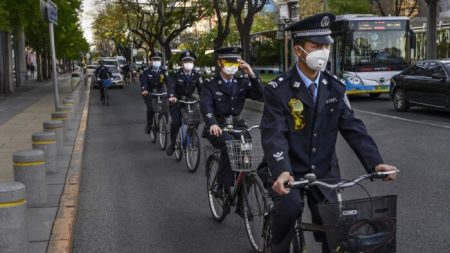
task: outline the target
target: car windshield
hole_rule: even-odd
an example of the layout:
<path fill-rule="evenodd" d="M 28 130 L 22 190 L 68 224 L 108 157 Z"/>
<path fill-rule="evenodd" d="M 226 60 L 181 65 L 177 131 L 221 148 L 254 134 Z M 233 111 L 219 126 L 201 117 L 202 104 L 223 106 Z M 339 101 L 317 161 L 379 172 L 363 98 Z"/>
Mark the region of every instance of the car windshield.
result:
<path fill-rule="evenodd" d="M 117 66 L 117 61 L 106 61 L 105 59 L 104 64 L 104 65 L 109 66 L 107 65 L 112 66 Z"/>
<path fill-rule="evenodd" d="M 405 60 L 407 45 L 407 40 L 405 31 L 401 30 L 393 30 L 389 31 L 354 31 L 354 41 L 352 49 L 347 51 L 345 58 L 345 62 L 344 69 L 348 71 L 366 72 L 375 71 L 386 71 L 403 70 L 407 65 Z"/>

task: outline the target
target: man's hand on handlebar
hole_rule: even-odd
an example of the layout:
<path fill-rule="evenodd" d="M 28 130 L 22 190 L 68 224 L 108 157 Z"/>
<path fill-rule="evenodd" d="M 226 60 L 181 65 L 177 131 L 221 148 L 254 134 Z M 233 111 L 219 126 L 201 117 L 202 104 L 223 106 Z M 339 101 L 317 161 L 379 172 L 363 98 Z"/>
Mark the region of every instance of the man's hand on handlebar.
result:
<path fill-rule="evenodd" d="M 398 169 L 395 167 L 390 165 L 384 164 L 380 164 L 375 167 L 375 171 L 378 172 L 396 171 Z M 382 179 L 385 181 L 389 181 L 397 179 L 396 178 L 396 174 L 398 173 L 394 173 L 387 175 L 386 178 Z"/>
<path fill-rule="evenodd" d="M 290 191 L 291 190 L 284 187 L 284 186 L 286 182 L 292 183 L 293 181 L 294 183 L 294 178 L 291 176 L 289 172 L 284 172 L 280 174 L 277 179 L 272 186 L 272 189 L 276 192 L 281 195 L 287 195 Z"/>
<path fill-rule="evenodd" d="M 217 137 L 221 135 L 222 135 L 222 130 L 219 126 L 215 124 L 216 125 L 212 125 L 209 130 L 210 134 L 214 136 L 218 136 Z"/>
<path fill-rule="evenodd" d="M 146 96 L 150 93 L 146 90 L 144 90 L 143 92 L 142 90 L 142 95 L 145 96 Z"/>
<path fill-rule="evenodd" d="M 169 102 L 172 103 L 176 103 L 177 102 L 177 98 L 173 96 L 169 98 Z"/>

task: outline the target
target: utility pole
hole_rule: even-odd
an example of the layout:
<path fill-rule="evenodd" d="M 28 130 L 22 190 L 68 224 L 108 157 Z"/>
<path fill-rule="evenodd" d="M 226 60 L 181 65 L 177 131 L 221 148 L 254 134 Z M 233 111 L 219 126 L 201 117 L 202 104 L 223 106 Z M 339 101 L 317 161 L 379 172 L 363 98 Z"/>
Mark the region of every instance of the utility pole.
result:
<path fill-rule="evenodd" d="M 436 59 L 436 49 L 437 27 L 437 5 L 439 1 L 440 0 L 426 0 L 428 7 L 427 28 L 427 40 L 426 55 L 426 59 Z"/>

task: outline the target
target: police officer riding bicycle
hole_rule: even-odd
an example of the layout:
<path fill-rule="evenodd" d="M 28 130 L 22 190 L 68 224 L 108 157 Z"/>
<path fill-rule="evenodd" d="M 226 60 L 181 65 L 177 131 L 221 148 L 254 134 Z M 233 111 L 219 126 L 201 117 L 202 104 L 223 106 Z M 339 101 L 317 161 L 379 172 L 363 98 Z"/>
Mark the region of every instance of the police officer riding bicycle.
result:
<path fill-rule="evenodd" d="M 289 252 L 290 241 L 294 232 L 295 221 L 302 213 L 304 206 L 301 194 L 306 194 L 308 205 L 311 211 L 313 223 L 321 224 L 321 218 L 318 213 L 317 204 L 325 200 L 334 201 L 337 196 L 319 188 L 313 187 L 302 193 L 298 190 L 289 190 L 285 188 L 284 184 L 300 178 L 309 173 L 315 173 L 318 179 L 326 180 L 331 183 L 338 182 L 340 178 L 340 171 L 335 149 L 338 130 L 355 153 L 367 171 L 393 171 L 395 167 L 385 164 L 374 141 L 367 131 L 362 121 L 356 118 L 346 95 L 346 88 L 336 77 L 325 71 L 329 55 L 330 45 L 333 41 L 329 27 L 336 17 L 329 13 L 322 13 L 306 18 L 291 25 L 286 29 L 291 31 L 294 44 L 293 50 L 298 60 L 297 64 L 288 71 L 269 83 L 265 90 L 265 103 L 261 126 L 261 138 L 268 168 L 260 169 L 260 175 L 264 178 L 270 177 L 274 182 L 269 189 L 271 197 L 274 203 L 273 209 L 272 224 L 272 252 L 279 253 L 285 253 Z M 324 233 L 315 233 L 314 237 L 318 242 L 322 242 L 322 252 L 330 252 Z M 386 178 L 390 180 L 395 179 L 395 173 Z"/>
<path fill-rule="evenodd" d="M 103 82 L 101 81 L 109 79 L 112 77 L 112 73 L 110 72 L 109 68 L 104 65 L 104 61 L 100 59 L 99 64 L 99 65 L 95 71 L 94 75 L 98 80 L 98 85 L 100 93 L 100 100 L 104 106 L 105 102 L 105 92 L 103 84 Z"/>
<path fill-rule="evenodd" d="M 161 65 L 162 58 L 162 54 L 158 52 L 154 52 L 149 56 L 152 62 L 152 66 L 148 68 L 143 72 L 141 80 L 141 93 L 145 103 L 147 110 L 146 114 L 147 124 L 145 129 L 145 133 L 147 134 L 151 133 L 152 121 L 154 114 L 152 104 L 152 97 L 148 95 L 151 93 L 165 92 L 166 90 L 168 76 L 167 72 Z"/>
<path fill-rule="evenodd" d="M 176 103 L 178 99 L 185 100 L 190 100 L 194 98 L 192 96 L 196 88 L 199 95 L 200 94 L 203 81 L 201 76 L 198 72 L 194 70 L 194 62 L 196 59 L 196 55 L 188 50 L 183 52 L 180 56 L 181 67 L 170 76 L 168 84 L 168 88 L 170 107 L 171 124 L 170 129 L 171 144 L 166 151 L 167 155 L 171 156 L 175 150 L 175 145 L 178 132 L 182 124 L 182 114 L 181 110 L 183 105 L 179 103 Z"/>
<path fill-rule="evenodd" d="M 227 47 L 215 50 L 219 71 L 214 78 L 206 80 L 202 88 L 200 106 L 202 116 L 205 122 L 205 126 L 202 136 L 208 139 L 213 146 L 221 150 L 218 175 L 218 188 L 214 189 L 215 195 L 219 196 L 229 192 L 229 188 L 234 182 L 234 174 L 231 168 L 227 152 L 225 141 L 234 139 L 233 135 L 222 131 L 225 126 L 230 125 L 237 127 L 246 127 L 245 121 L 239 117 L 243 109 L 246 98 L 257 100 L 262 99 L 263 93 L 263 88 L 260 81 L 252 69 L 251 66 L 241 59 L 240 54 L 244 49 L 237 47 Z M 243 74 L 239 75 L 234 75 L 240 68 Z"/>

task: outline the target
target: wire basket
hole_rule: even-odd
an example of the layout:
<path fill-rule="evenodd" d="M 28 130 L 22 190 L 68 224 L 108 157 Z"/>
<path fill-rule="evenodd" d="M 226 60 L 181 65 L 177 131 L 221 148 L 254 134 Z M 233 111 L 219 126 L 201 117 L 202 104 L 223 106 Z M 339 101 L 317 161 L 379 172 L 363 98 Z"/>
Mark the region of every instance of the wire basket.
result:
<path fill-rule="evenodd" d="M 397 196 L 393 195 L 384 196 L 346 201 L 339 203 L 322 203 L 318 204 L 318 209 L 324 225 L 329 228 L 325 232 L 328 244 L 332 252 L 344 252 L 355 253 L 359 252 L 372 253 L 391 253 L 396 251 L 396 228 Z"/>
<path fill-rule="evenodd" d="M 161 97 L 159 101 L 157 97 L 153 97 L 152 100 L 152 106 L 155 113 L 167 113 L 168 111 L 168 102 L 166 98 L 165 97 Z"/>
<path fill-rule="evenodd" d="M 183 107 L 181 111 L 183 120 L 187 125 L 199 125 L 201 122 L 201 117 L 200 110 L 198 106 L 199 105 L 191 105 L 191 109 L 192 110 L 188 111 L 187 106 Z"/>
<path fill-rule="evenodd" d="M 258 140 L 246 139 L 245 141 L 239 140 L 232 140 L 226 141 L 226 143 L 229 159 L 231 166 L 231 170 L 239 172 L 251 172 L 256 170 L 263 157 L 263 152 L 261 142 Z"/>

